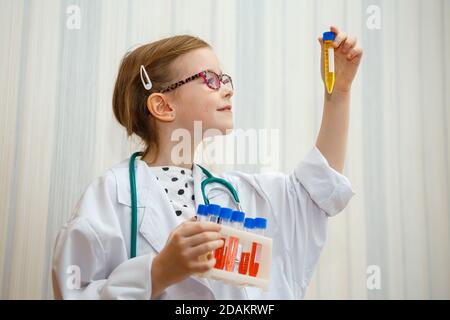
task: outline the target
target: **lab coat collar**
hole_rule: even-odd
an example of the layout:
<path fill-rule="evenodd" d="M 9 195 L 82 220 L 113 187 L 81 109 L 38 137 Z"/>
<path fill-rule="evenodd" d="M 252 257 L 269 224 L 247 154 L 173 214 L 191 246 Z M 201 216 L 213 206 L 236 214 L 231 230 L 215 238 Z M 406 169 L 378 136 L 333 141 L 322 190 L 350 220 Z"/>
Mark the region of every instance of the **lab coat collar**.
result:
<path fill-rule="evenodd" d="M 144 161 L 138 160 L 137 162 L 136 174 L 138 199 L 142 193 L 147 195 L 142 198 L 142 204 L 146 209 L 146 213 L 140 227 L 140 231 L 143 235 L 152 245 L 158 253 L 163 249 L 171 232 L 179 225 L 180 221 L 173 211 L 173 208 L 166 193 L 153 173 Z M 192 171 L 194 182 L 194 201 L 195 209 L 200 204 L 204 204 L 200 186 L 202 180 L 206 177 L 198 166 L 194 165 Z M 158 236 L 149 236 L 149 231 Z"/>
<path fill-rule="evenodd" d="M 148 167 L 146 163 L 136 157 L 135 163 L 136 173 L 136 189 L 138 194 L 137 201 L 138 208 L 153 206 L 156 202 L 160 202 L 157 197 L 165 193 L 157 191 L 161 191 L 160 185 L 154 174 Z M 118 201 L 121 203 L 131 207 L 131 198 L 129 177 L 128 170 L 129 158 L 117 166 L 112 169 L 116 177 L 118 194 Z M 199 204 L 204 204 L 203 198 L 200 186 L 202 181 L 207 178 L 201 169 L 197 164 L 194 164 L 192 170 L 194 182 L 194 202 L 196 209 Z M 207 193 L 215 187 L 206 186 Z M 168 196 L 163 197 L 168 201 L 167 205 L 170 207 Z M 174 221 L 179 222 L 175 218 Z"/>

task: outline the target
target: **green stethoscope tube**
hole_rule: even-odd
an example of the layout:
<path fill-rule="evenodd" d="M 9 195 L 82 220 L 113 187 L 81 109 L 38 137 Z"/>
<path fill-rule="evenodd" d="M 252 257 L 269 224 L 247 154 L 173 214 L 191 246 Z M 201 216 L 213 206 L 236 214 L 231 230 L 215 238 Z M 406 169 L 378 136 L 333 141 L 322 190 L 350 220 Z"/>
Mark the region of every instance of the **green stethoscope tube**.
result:
<path fill-rule="evenodd" d="M 130 258 L 136 257 L 137 237 L 137 195 L 136 186 L 135 163 L 135 159 L 143 154 L 142 152 L 136 152 L 130 157 L 129 168 L 130 187 L 131 199 L 131 239 L 130 254 Z M 201 184 L 201 190 L 203 199 L 205 204 L 209 205 L 209 200 L 206 195 L 205 189 L 207 184 L 213 183 L 217 183 L 221 184 L 226 187 L 231 194 L 237 206 L 238 210 L 242 211 L 239 198 L 237 192 L 233 186 L 227 181 L 221 178 L 214 177 L 208 170 L 199 165 L 198 165 L 207 177 Z"/>
<path fill-rule="evenodd" d="M 136 152 L 130 157 L 129 170 L 130 185 L 131 201 L 132 206 L 131 208 L 132 212 L 131 219 L 131 236 L 130 257 L 132 258 L 136 257 L 137 233 L 137 194 L 136 189 L 135 166 L 135 161 L 136 157 L 143 154 L 140 152 Z"/>

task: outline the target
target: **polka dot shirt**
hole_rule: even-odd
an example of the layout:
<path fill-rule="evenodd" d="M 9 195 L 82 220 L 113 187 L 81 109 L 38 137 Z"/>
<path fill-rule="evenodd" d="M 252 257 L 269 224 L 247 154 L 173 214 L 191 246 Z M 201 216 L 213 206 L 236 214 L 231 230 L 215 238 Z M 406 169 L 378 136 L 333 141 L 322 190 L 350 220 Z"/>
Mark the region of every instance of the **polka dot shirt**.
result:
<path fill-rule="evenodd" d="M 192 170 L 187 169 L 175 166 L 151 166 L 150 169 L 156 178 L 167 195 L 173 208 L 173 213 L 184 220 L 188 219 L 195 215 L 195 206 L 194 202 L 195 198 L 194 194 Z"/>

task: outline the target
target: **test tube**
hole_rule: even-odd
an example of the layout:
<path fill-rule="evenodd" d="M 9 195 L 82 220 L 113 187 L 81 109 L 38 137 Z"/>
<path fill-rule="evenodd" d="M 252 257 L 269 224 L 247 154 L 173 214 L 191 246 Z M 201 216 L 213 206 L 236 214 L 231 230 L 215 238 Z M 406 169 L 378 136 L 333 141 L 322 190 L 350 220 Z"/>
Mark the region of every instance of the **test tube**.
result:
<path fill-rule="evenodd" d="M 224 267 L 226 271 L 234 272 L 235 264 L 235 260 L 238 252 L 239 242 L 239 237 L 232 235 L 230 235 L 227 240 L 227 244 L 224 253 Z M 232 216 L 232 210 L 227 208 L 228 210 L 221 211 L 221 220 L 229 226 L 231 226 L 230 220 Z"/>
<path fill-rule="evenodd" d="M 267 220 L 266 218 L 258 217 L 254 219 L 254 233 L 264 236 L 265 232 L 267 228 Z"/>
<path fill-rule="evenodd" d="M 200 204 L 197 209 L 197 221 L 208 221 L 207 205 L 201 204 Z"/>
<path fill-rule="evenodd" d="M 227 246 L 227 241 L 226 237 L 225 237 L 220 238 L 224 241 L 224 245 L 221 247 L 216 249 L 215 252 L 216 265 L 213 267 L 219 269 L 224 269 L 227 251 L 228 244 Z M 219 218 L 218 223 L 220 224 L 227 225 L 227 227 L 230 223 L 230 220 L 232 212 L 232 209 L 228 208 L 221 208 L 219 214 Z"/>
<path fill-rule="evenodd" d="M 257 275 L 259 268 L 261 256 L 261 250 L 262 248 L 260 243 L 254 242 L 252 244 L 252 249 L 250 257 L 249 268 L 249 275 L 255 277 Z M 267 219 L 259 217 L 258 217 L 254 219 L 254 233 L 261 235 L 264 235 L 265 231 L 267 227 Z"/>
<path fill-rule="evenodd" d="M 218 223 L 219 216 L 221 207 L 219 205 L 213 204 L 208 205 L 208 206 L 206 211 L 209 216 L 209 221 L 213 222 Z"/>
<path fill-rule="evenodd" d="M 237 210 L 232 212 L 232 216 L 230 221 L 232 227 L 238 229 L 238 230 L 242 230 L 243 228 L 243 224 L 245 216 L 245 213 L 241 211 L 237 211 Z"/>
<path fill-rule="evenodd" d="M 219 219 L 218 223 L 221 224 L 229 226 L 233 210 L 229 208 L 221 208 L 219 214 Z"/>
<path fill-rule="evenodd" d="M 243 225 L 245 214 L 244 212 L 240 211 L 233 211 L 231 221 L 231 226 L 236 229 L 241 230 L 243 229 Z M 242 251 L 242 245 L 239 241 L 237 254 L 236 256 L 234 270 L 232 271 L 237 272 L 238 270 L 239 264 Z"/>
<path fill-rule="evenodd" d="M 330 31 L 328 32 L 324 32 L 323 35 L 324 57 L 324 78 L 326 87 L 329 94 L 331 94 L 333 90 L 335 79 L 334 53 L 334 47 L 335 33 Z"/>
<path fill-rule="evenodd" d="M 197 209 L 197 222 L 205 222 L 209 221 L 207 212 L 208 210 L 208 206 L 203 204 L 200 204 Z M 208 256 L 212 256 L 213 252 L 211 250 L 211 252 L 201 256 L 199 259 L 200 261 L 204 261 L 208 260 Z"/>
<path fill-rule="evenodd" d="M 241 274 L 246 275 L 248 271 L 249 262 L 250 256 L 251 246 L 249 243 L 245 242 L 242 247 L 242 249 L 239 266 L 238 271 Z M 245 218 L 244 223 L 244 231 L 251 232 L 253 232 L 252 231 L 254 227 L 254 219 L 250 218 Z"/>

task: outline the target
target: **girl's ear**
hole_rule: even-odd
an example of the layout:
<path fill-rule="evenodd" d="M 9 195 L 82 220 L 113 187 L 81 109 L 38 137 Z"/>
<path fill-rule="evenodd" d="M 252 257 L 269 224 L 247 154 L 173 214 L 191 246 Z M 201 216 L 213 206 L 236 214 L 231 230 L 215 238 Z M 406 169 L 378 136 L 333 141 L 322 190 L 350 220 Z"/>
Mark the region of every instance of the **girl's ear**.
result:
<path fill-rule="evenodd" d="M 175 111 L 173 107 L 169 103 L 167 98 L 163 94 L 157 93 L 153 93 L 148 97 L 147 102 L 147 108 L 152 115 L 156 118 L 162 121 L 167 122 L 172 122 L 175 118 Z"/>

